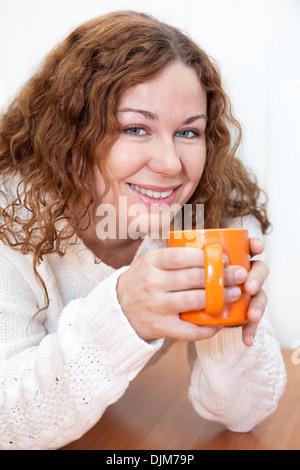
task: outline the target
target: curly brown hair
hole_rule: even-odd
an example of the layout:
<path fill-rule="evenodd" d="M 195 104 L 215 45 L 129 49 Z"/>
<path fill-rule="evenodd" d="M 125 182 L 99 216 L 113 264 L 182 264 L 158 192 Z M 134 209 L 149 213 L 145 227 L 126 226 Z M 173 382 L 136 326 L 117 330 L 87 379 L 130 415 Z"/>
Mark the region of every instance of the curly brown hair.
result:
<path fill-rule="evenodd" d="M 1 209 L 0 240 L 25 253 L 32 253 L 35 267 L 45 254 L 52 252 L 61 253 L 62 242 L 69 241 L 78 231 L 81 221 L 95 212 L 102 198 L 95 198 L 92 182 L 95 164 L 105 174 L 105 163 L 108 153 L 118 136 L 119 126 L 116 115 L 119 98 L 129 88 L 155 77 L 169 64 L 178 60 L 195 70 L 207 94 L 208 110 L 208 121 L 206 130 L 207 158 L 203 176 L 190 202 L 205 204 L 205 227 L 223 227 L 231 218 L 252 214 L 258 219 L 264 233 L 269 225 L 265 204 L 259 202 L 261 191 L 235 154 L 241 139 L 241 127 L 232 114 L 230 101 L 223 89 L 218 68 L 203 50 L 198 47 L 188 35 L 146 14 L 130 11 L 119 11 L 97 18 L 78 27 L 66 39 L 50 52 L 35 75 L 27 82 L 2 116 L 0 126 L 0 171 L 4 182 L 17 173 L 20 182 L 15 197 Z M 62 230 L 58 230 L 58 223 L 63 220 L 67 221 Z M 106 193 L 110 183 L 106 177 Z M 20 215 L 26 210 L 26 217 Z"/>

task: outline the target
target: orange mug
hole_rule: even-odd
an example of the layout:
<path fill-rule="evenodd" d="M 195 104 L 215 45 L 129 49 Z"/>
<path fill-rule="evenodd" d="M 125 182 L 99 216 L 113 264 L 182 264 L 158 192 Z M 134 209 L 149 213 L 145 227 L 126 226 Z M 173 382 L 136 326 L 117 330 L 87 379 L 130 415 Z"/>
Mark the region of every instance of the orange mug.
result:
<path fill-rule="evenodd" d="M 226 254 L 229 260 L 229 264 L 243 266 L 248 272 L 250 269 L 250 261 L 249 238 L 248 230 L 244 229 L 223 229 L 186 230 L 169 232 L 167 244 L 168 247 L 192 247 L 204 250 L 205 285 L 206 301 L 206 307 L 202 310 L 184 312 L 180 314 L 181 319 L 202 326 L 218 326 L 223 325 L 228 326 L 239 325 L 248 321 L 247 314 L 248 308 L 251 298 L 249 294 L 245 293 L 241 285 L 242 294 L 239 299 L 232 303 L 224 304 L 224 285 L 223 254 Z"/>

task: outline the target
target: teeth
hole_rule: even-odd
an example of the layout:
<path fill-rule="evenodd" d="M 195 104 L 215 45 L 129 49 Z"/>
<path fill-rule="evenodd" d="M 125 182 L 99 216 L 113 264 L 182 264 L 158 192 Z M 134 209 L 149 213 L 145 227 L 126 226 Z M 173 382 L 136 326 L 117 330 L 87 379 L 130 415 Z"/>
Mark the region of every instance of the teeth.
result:
<path fill-rule="evenodd" d="M 143 188 L 130 184 L 132 188 L 133 188 L 137 191 L 143 194 L 156 199 L 160 199 L 168 197 L 173 193 L 174 189 L 167 191 L 163 192 L 159 192 L 150 190 L 147 190 Z"/>

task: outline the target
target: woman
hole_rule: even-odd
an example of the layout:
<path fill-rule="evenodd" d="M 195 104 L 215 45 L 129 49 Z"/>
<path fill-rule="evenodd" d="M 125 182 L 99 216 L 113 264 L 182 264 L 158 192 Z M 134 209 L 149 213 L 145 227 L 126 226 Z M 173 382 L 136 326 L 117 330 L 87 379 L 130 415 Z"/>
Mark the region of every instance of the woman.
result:
<path fill-rule="evenodd" d="M 133 12 L 116 12 L 96 19 L 78 28 L 47 57 L 40 70 L 23 88 L 2 118 L 0 137 L 1 198 L 0 293 L 1 328 L 0 411 L 1 446 L 5 449 L 54 449 L 78 438 L 97 422 L 108 405 L 120 398 L 130 382 L 162 347 L 175 339 L 188 340 L 195 351 L 189 395 L 196 411 L 207 419 L 219 421 L 233 431 L 249 431 L 275 409 L 284 387 L 285 371 L 280 351 L 265 314 L 266 297 L 262 287 L 269 269 L 263 261 L 253 261 L 250 274 L 237 266 L 225 266 L 226 302 L 236 301 L 240 294 L 240 283 L 253 296 L 248 313 L 249 322 L 242 327 L 221 329 L 197 326 L 180 320 L 179 311 L 205 307 L 202 253 L 195 254 L 193 249 L 167 249 L 164 240 L 152 240 L 151 233 L 153 210 L 165 205 L 205 204 L 205 227 L 246 226 L 251 234 L 250 248 L 253 255 L 263 254 L 262 236 L 270 225 L 264 207 L 258 204 L 260 190 L 234 155 L 240 140 L 240 127 L 230 112 L 230 103 L 222 88 L 219 72 L 204 52 L 181 32 L 146 15 Z M 104 217 L 103 206 L 115 208 L 117 236 L 105 236 L 99 228 Z M 132 207 L 138 203 L 143 210 L 138 222 L 140 236 L 131 236 L 130 225 L 135 222 Z M 238 389 L 241 400 L 230 405 Z M 119 203 L 125 199 L 127 204 L 125 214 Z M 157 227 L 160 233 L 165 228 L 162 223 Z"/>

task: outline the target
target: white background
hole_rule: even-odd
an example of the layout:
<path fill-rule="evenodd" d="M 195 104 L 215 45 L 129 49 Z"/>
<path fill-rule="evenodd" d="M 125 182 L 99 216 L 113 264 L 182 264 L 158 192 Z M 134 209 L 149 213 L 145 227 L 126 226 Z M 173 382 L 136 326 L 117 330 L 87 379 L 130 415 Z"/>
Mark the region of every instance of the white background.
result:
<path fill-rule="evenodd" d="M 182 29 L 189 34 L 219 63 L 224 79 L 225 88 L 231 97 L 235 114 L 243 125 L 244 139 L 239 155 L 246 165 L 256 173 L 259 183 L 268 192 L 270 217 L 273 225 L 273 231 L 265 240 L 270 268 L 270 274 L 267 286 L 271 319 L 281 346 L 289 348 L 300 339 L 300 211 L 300 97 L 300 0 L 150 0 L 113 0 L 109 2 L 102 0 L 0 0 L 0 109 L 4 109 L 17 90 L 32 73 L 39 62 L 52 47 L 63 38 L 76 26 L 91 18 L 114 10 L 127 9 L 149 12 L 158 18 Z"/>

